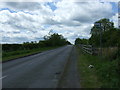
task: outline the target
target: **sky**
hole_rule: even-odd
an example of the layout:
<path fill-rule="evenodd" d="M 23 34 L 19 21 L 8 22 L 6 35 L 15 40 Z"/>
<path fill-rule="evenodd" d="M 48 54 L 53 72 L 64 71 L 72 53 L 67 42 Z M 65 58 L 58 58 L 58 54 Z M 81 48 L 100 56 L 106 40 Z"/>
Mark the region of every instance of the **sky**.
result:
<path fill-rule="evenodd" d="M 90 31 L 94 23 L 95 22 L 103 18 L 109 18 L 111 22 L 112 20 L 114 23 L 115 27 L 118 27 L 118 6 L 117 2 L 102 2 L 99 0 L 94 1 L 96 2 L 68 2 L 64 0 L 53 0 L 55 1 L 47 2 L 0 2 L 0 31 L 2 35 L 1 36 L 1 43 L 21 43 L 26 42 L 43 40 L 43 38 L 44 36 L 49 34 L 49 32 L 53 33 L 57 33 L 63 35 L 66 39 L 72 43 L 74 43 L 75 39 L 78 38 L 86 38 L 86 39 L 90 38 Z"/>

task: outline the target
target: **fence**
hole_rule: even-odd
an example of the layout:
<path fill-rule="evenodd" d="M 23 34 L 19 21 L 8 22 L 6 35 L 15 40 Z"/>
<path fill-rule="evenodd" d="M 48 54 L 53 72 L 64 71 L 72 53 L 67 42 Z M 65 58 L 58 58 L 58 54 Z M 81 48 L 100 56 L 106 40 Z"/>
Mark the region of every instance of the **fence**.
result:
<path fill-rule="evenodd" d="M 83 51 L 89 54 L 94 55 L 98 55 L 98 49 L 93 47 L 92 45 L 87 45 L 79 44 L 79 45 L 82 49 Z"/>

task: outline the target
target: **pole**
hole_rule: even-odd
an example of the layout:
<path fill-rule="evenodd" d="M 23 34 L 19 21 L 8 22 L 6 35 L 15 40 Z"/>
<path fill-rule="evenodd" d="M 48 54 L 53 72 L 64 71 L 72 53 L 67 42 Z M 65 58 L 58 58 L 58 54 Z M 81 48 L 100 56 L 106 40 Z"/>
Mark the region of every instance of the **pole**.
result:
<path fill-rule="evenodd" d="M 100 26 L 100 55 L 102 58 L 102 25 L 100 23 L 101 28 Z"/>

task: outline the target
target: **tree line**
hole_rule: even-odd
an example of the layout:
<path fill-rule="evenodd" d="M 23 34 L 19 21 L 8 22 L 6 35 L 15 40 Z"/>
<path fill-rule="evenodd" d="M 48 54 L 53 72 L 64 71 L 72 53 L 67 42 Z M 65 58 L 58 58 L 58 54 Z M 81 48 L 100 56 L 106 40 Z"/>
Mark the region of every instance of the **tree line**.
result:
<path fill-rule="evenodd" d="M 75 45 L 80 44 L 89 44 L 89 40 L 87 39 L 86 39 L 82 38 L 84 39 L 76 38 L 75 43 Z"/>
<path fill-rule="evenodd" d="M 63 36 L 56 33 L 53 34 L 49 36 L 44 36 L 44 40 L 40 40 L 39 42 L 35 41 L 27 42 L 23 42 L 23 44 L 2 44 L 2 51 L 9 51 L 24 50 L 28 50 L 33 49 L 46 47 L 50 47 L 61 46 L 71 44 L 70 42 L 66 40 Z"/>
<path fill-rule="evenodd" d="M 91 37 L 88 39 L 82 39 L 78 38 L 75 40 L 75 44 L 90 44 L 96 47 L 99 47 L 100 45 L 100 37 L 101 39 L 102 47 L 112 47 L 116 46 L 120 47 L 120 38 L 119 37 L 120 33 L 120 29 L 114 27 L 114 23 L 109 20 L 109 19 L 104 18 L 102 19 L 101 19 L 95 22 L 94 25 L 91 29 L 91 33 L 90 31 Z M 99 26 L 95 25 L 96 23 L 100 23 L 100 25 Z M 100 35 L 101 33 L 101 37 Z"/>

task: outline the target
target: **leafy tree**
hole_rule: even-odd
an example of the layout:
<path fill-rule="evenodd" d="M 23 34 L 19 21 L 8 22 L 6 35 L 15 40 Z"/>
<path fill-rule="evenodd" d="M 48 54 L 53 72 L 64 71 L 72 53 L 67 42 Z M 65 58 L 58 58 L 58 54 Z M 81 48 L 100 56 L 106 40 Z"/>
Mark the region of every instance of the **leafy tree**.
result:
<path fill-rule="evenodd" d="M 56 33 L 55 33 L 50 36 L 46 36 L 45 38 L 45 42 L 46 46 L 62 46 L 63 45 L 70 44 L 70 42 L 68 43 L 68 42 L 63 36 Z"/>
<path fill-rule="evenodd" d="M 104 32 L 114 28 L 114 23 L 112 22 L 110 22 L 110 20 L 105 18 L 103 19 L 102 19 L 98 21 L 95 22 L 95 24 L 98 23 L 100 23 L 99 27 L 95 25 L 92 27 L 91 32 L 92 35 L 96 35 L 100 34 L 100 30 L 102 30 L 102 32 Z"/>
<path fill-rule="evenodd" d="M 75 43 L 75 45 L 80 44 L 88 44 L 88 39 L 84 39 L 76 38 Z"/>
<path fill-rule="evenodd" d="M 2 50 L 4 51 L 8 51 L 23 50 L 28 50 L 38 48 L 47 47 L 51 46 L 49 47 L 54 46 L 52 47 L 57 46 L 59 46 L 71 44 L 70 42 L 66 40 L 63 36 L 56 33 L 53 33 L 55 34 L 51 34 L 50 36 L 44 36 L 44 40 L 39 41 L 38 43 L 35 41 L 27 42 L 23 42 L 23 44 L 3 44 L 2 46 Z"/>
<path fill-rule="evenodd" d="M 101 31 L 102 39 L 102 45 L 105 46 L 113 46 L 117 45 L 119 40 L 118 36 L 119 30 L 118 29 L 114 27 L 114 23 L 112 22 L 110 22 L 110 20 L 105 18 L 103 19 L 102 19 L 98 21 L 94 22 L 96 23 L 100 23 L 101 25 L 99 27 L 95 25 L 93 26 L 91 30 L 91 34 L 92 34 L 89 40 L 89 43 L 93 45 L 98 46 L 100 45 L 100 30 L 103 30 Z"/>

